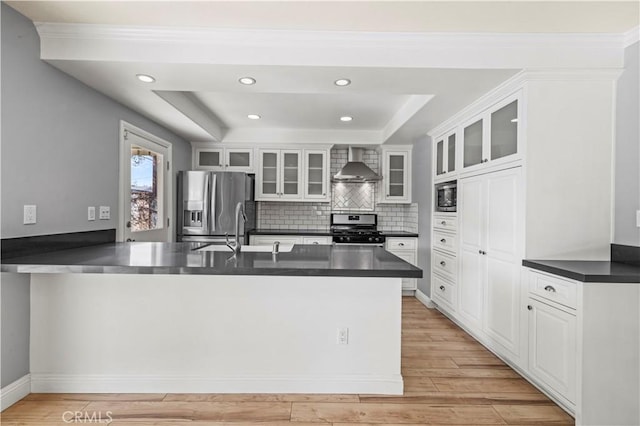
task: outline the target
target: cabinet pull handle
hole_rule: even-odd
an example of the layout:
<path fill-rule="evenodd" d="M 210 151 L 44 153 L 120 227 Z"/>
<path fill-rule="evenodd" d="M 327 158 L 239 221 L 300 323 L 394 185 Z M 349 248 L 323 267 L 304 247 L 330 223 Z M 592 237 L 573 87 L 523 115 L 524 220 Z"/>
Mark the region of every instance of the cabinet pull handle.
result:
<path fill-rule="evenodd" d="M 446 221 L 441 221 L 441 225 L 446 225 Z"/>
<path fill-rule="evenodd" d="M 544 287 L 545 292 L 546 291 L 555 293 L 556 291 L 554 287 L 550 285 L 548 285 Z"/>
<path fill-rule="evenodd" d="M 441 261 L 440 264 L 441 266 L 445 266 L 446 264 L 446 262 L 445 261 Z"/>
<path fill-rule="evenodd" d="M 533 307 L 530 305 L 528 305 L 527 308 L 529 311 L 533 310 Z"/>
<path fill-rule="evenodd" d="M 313 243 L 314 245 L 318 245 L 320 243 L 318 241 L 314 241 Z"/>
<path fill-rule="evenodd" d="M 446 239 L 444 238 L 443 238 L 439 241 L 442 243 L 446 243 Z"/>
<path fill-rule="evenodd" d="M 404 243 L 401 242 L 397 244 L 400 246 L 404 246 Z"/>
<path fill-rule="evenodd" d="M 478 253 L 482 255 L 486 255 L 486 252 L 481 250 L 479 250 Z"/>
<path fill-rule="evenodd" d="M 483 162 L 483 163 L 487 163 L 489 160 L 488 159 L 484 159 Z"/>
<path fill-rule="evenodd" d="M 441 291 L 445 291 L 445 287 L 444 286 L 440 286 L 439 288 Z"/>

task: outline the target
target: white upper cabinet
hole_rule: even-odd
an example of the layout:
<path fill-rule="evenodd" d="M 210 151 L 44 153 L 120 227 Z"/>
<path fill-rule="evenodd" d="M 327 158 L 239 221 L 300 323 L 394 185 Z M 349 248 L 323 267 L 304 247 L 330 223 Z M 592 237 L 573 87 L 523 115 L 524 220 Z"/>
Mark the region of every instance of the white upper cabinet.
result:
<path fill-rule="evenodd" d="M 379 203 L 411 203 L 411 147 L 403 147 L 395 146 L 393 147 L 383 147 L 381 151 L 382 171 L 382 181 L 379 200 Z"/>
<path fill-rule="evenodd" d="M 521 105 L 520 92 L 519 92 L 502 100 L 480 114 L 461 124 L 461 146 L 462 166 L 463 170 L 469 170 L 517 160 L 521 151 L 520 142 Z"/>
<path fill-rule="evenodd" d="M 217 145 L 214 147 L 207 143 L 192 143 L 193 169 L 198 170 L 223 171 L 235 171 L 254 172 L 253 155 L 254 151 L 253 148 L 239 148 Z"/>
<path fill-rule="evenodd" d="M 437 181 L 441 179 L 446 180 L 455 177 L 457 169 L 457 135 L 455 131 L 446 134 L 440 138 L 436 139 L 434 159 L 435 159 L 435 163 L 434 168 Z"/>
<path fill-rule="evenodd" d="M 279 150 L 263 149 L 259 149 L 259 171 L 256 178 L 256 200 L 298 200 L 302 198 L 302 150 L 293 150 L 285 149 Z"/>
<path fill-rule="evenodd" d="M 330 201 L 330 193 L 328 189 L 329 179 L 329 150 L 320 150 L 304 149 L 304 174 L 305 172 L 304 196 L 305 200 L 324 201 Z"/>

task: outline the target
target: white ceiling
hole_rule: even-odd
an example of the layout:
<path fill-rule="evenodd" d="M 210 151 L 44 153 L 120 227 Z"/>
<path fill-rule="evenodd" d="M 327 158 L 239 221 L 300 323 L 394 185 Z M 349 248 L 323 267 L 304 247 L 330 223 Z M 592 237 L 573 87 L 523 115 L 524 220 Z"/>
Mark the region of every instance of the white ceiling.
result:
<path fill-rule="evenodd" d="M 638 2 L 264 2 L 189 2 L 167 1 L 125 2 L 12 2 L 6 3 L 36 22 L 94 25 L 39 25 L 42 58 L 63 71 L 158 122 L 189 140 L 211 140 L 244 143 L 297 141 L 366 144 L 410 142 L 525 67 L 619 66 L 622 44 L 610 34 L 623 34 L 638 24 Z M 557 40 L 554 33 L 578 33 L 606 33 L 603 40 L 583 34 L 577 39 L 571 34 Z M 151 73 L 158 81 L 145 85 L 134 78 L 137 73 Z M 251 86 L 239 85 L 237 79 L 243 76 L 253 76 L 258 82 Z M 346 77 L 354 82 L 348 87 L 335 87 L 333 80 Z M 473 34 L 468 32 L 519 33 L 516 37 Z M 347 124 L 338 119 L 342 114 L 355 117 Z M 260 114 L 261 120 L 247 120 L 247 114 Z M 439 32 L 432 37 L 424 32 Z"/>

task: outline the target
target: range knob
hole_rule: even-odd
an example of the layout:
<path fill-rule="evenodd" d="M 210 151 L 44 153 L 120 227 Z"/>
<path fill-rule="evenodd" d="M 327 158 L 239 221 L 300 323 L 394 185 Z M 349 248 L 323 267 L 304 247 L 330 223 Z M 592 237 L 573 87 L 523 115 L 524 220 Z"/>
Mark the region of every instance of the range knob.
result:
<path fill-rule="evenodd" d="M 369 237 L 368 240 L 370 242 L 374 242 L 375 241 L 374 237 Z"/>

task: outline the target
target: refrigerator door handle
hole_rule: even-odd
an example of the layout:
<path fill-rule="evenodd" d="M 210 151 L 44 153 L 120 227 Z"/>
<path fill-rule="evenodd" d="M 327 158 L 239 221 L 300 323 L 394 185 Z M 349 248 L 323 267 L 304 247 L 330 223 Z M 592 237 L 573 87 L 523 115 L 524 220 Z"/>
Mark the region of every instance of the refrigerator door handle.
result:
<path fill-rule="evenodd" d="M 207 188 L 207 194 L 205 197 L 205 201 L 208 197 L 209 202 L 207 203 L 209 206 L 209 225 L 210 233 L 214 233 L 216 230 L 216 222 L 215 218 L 216 208 L 217 175 L 212 173 L 208 175 L 208 184 L 211 188 Z"/>

